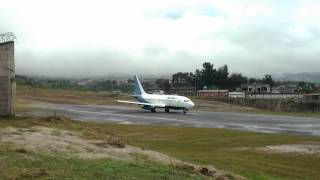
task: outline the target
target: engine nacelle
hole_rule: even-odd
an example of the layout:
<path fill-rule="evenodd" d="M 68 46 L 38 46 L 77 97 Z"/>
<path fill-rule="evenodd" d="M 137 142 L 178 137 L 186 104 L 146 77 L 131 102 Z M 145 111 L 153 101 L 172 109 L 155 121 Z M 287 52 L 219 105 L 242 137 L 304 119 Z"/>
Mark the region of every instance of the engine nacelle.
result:
<path fill-rule="evenodd" d="M 151 110 L 155 108 L 149 105 L 145 105 L 141 106 L 142 109 Z"/>

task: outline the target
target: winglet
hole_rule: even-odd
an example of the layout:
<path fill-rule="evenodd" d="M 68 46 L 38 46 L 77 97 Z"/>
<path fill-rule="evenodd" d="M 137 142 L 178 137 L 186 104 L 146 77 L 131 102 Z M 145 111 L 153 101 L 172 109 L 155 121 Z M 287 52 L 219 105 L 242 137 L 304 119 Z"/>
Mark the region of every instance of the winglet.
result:
<path fill-rule="evenodd" d="M 146 94 L 141 84 L 137 75 L 133 76 L 135 77 L 135 94 L 137 95 L 141 95 Z"/>

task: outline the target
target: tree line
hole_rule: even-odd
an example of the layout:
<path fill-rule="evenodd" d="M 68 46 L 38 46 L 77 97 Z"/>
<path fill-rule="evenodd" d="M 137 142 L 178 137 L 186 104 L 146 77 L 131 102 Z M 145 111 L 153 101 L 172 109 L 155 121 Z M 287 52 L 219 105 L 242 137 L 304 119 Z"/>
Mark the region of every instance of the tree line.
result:
<path fill-rule="evenodd" d="M 53 89 L 66 89 L 73 90 L 94 91 L 116 91 L 129 92 L 133 92 L 134 90 L 134 84 L 131 82 L 127 84 L 120 84 L 118 83 L 114 80 L 93 80 L 87 83 L 82 85 L 78 83 L 74 80 L 62 79 L 54 79 L 38 78 L 34 78 L 18 75 L 16 77 L 16 81 L 17 85 L 28 86 L 36 88 Z"/>
<path fill-rule="evenodd" d="M 236 88 L 241 86 L 241 84 L 254 83 L 261 83 L 268 84 L 272 87 L 275 83 L 271 75 L 267 74 L 261 79 L 257 78 L 250 78 L 240 73 L 229 73 L 228 66 L 226 65 L 220 66 L 222 67 L 215 68 L 213 63 L 206 62 L 202 64 L 202 69 L 196 69 L 194 73 L 190 72 L 179 72 L 172 75 L 172 86 L 177 87 L 194 87 L 198 90 L 204 89 L 223 89 L 236 90 Z"/>
<path fill-rule="evenodd" d="M 163 78 L 155 80 L 155 84 L 158 88 L 168 92 L 172 87 L 176 88 L 191 87 L 196 90 L 209 89 L 222 89 L 235 90 L 243 84 L 250 84 L 257 83 L 270 84 L 271 87 L 288 84 L 295 84 L 297 87 L 296 93 L 311 93 L 316 87 L 315 83 L 308 82 L 286 82 L 274 81 L 271 75 L 267 74 L 260 78 L 250 78 L 240 73 L 230 73 L 227 64 L 216 68 L 213 63 L 208 62 L 204 62 L 201 69 L 197 69 L 193 72 L 178 72 L 172 75 L 172 81 Z M 92 91 L 111 91 L 134 92 L 134 80 L 128 78 L 127 83 L 118 84 L 115 80 L 102 79 L 100 80 L 91 80 L 90 82 L 83 85 L 74 80 L 60 79 L 52 79 L 34 78 L 17 75 L 16 78 L 17 85 L 24 85 L 38 88 L 59 89 L 87 90 Z M 153 87 L 153 85 L 148 83 L 144 83 L 145 88 Z"/>

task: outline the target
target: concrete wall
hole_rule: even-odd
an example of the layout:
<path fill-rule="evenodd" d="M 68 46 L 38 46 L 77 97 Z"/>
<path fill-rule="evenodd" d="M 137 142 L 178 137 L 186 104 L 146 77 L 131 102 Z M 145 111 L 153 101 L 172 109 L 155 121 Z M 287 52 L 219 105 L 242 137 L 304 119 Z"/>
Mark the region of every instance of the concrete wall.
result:
<path fill-rule="evenodd" d="M 14 52 L 14 43 L 15 42 L 11 41 L 10 42 L 0 43 L 0 116 L 11 116 L 15 114 L 14 106 L 15 106 L 15 94 L 16 89 L 15 80 L 15 73 Z"/>
<path fill-rule="evenodd" d="M 228 98 L 230 99 L 225 99 L 222 101 L 229 103 L 244 106 L 254 107 L 262 109 L 266 109 L 276 111 L 285 111 L 304 112 L 320 112 L 320 103 L 308 102 L 303 101 L 299 101 L 292 99 L 258 99 L 232 98 Z"/>
<path fill-rule="evenodd" d="M 229 91 L 227 90 L 199 90 L 198 92 L 198 96 L 205 97 L 220 98 L 226 98 L 228 95 Z"/>
<path fill-rule="evenodd" d="M 246 94 L 246 98 L 255 99 L 293 99 L 291 98 L 301 99 L 302 97 L 302 95 L 294 94 Z"/>

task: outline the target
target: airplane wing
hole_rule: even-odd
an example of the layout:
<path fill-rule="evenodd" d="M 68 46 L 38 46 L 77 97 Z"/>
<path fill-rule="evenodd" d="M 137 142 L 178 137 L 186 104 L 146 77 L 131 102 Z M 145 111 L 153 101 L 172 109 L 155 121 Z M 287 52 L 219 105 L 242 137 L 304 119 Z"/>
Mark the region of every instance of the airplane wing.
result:
<path fill-rule="evenodd" d="M 117 102 L 124 103 L 132 104 L 143 105 L 151 106 L 156 107 L 165 107 L 165 105 L 163 104 L 156 104 L 146 103 L 134 101 L 129 101 L 117 100 Z"/>
<path fill-rule="evenodd" d="M 133 97 L 137 97 L 137 95 L 133 94 L 129 94 L 117 92 L 113 92 L 113 94 L 118 95 L 129 96 Z"/>

